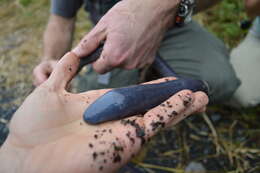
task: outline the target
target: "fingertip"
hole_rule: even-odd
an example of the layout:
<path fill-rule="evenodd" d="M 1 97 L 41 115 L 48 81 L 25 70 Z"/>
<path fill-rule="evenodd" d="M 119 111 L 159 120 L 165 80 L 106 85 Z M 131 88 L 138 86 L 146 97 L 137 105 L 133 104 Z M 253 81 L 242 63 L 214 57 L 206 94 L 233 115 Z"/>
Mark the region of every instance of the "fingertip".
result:
<path fill-rule="evenodd" d="M 101 55 L 92 65 L 93 68 L 97 73 L 102 74 L 106 73 L 110 71 L 111 71 L 112 68 L 109 64 L 107 60 L 107 58 L 108 57 L 104 56 L 103 51 Z"/>
<path fill-rule="evenodd" d="M 154 134 L 159 130 L 164 127 L 168 127 L 172 124 L 171 122 L 176 119 L 181 119 L 180 115 L 187 109 L 189 109 L 191 105 L 194 101 L 194 94 L 189 90 L 182 90 L 171 97 L 160 105 L 152 109 L 146 113 L 144 117 L 145 121 L 146 128 L 150 130 L 152 134 Z"/>
<path fill-rule="evenodd" d="M 76 73 L 78 69 L 79 63 L 80 60 L 76 54 L 72 52 L 69 52 L 64 55 L 55 67 L 49 78 L 49 81 L 51 85 L 56 86 L 53 88 L 60 88 L 65 89 L 67 85 Z"/>
<path fill-rule="evenodd" d="M 209 100 L 208 101 L 208 96 L 203 92 L 200 91 L 198 92 L 193 93 L 194 97 L 194 101 L 193 102 L 183 113 L 184 117 L 186 117 L 195 113 L 200 113 L 205 111 Z M 176 123 L 180 121 L 181 119 L 176 122 Z"/>
<path fill-rule="evenodd" d="M 209 102 L 209 98 L 208 98 L 207 94 L 203 93 L 205 92 L 199 91 L 195 93 L 194 92 L 195 97 L 198 101 L 199 104 L 202 105 L 206 106 Z"/>
<path fill-rule="evenodd" d="M 39 85 L 48 79 L 47 73 L 46 75 L 45 72 L 40 69 L 35 69 L 33 72 L 34 79 L 33 82 L 34 86 L 38 86 Z"/>
<path fill-rule="evenodd" d="M 79 43 L 80 44 L 77 44 L 75 48 L 71 51 L 79 57 L 83 57 L 88 55 L 96 49 L 100 44 L 104 39 L 105 41 L 106 34 L 104 26 L 102 26 L 99 24 L 97 24 L 88 34 L 83 37 Z"/>

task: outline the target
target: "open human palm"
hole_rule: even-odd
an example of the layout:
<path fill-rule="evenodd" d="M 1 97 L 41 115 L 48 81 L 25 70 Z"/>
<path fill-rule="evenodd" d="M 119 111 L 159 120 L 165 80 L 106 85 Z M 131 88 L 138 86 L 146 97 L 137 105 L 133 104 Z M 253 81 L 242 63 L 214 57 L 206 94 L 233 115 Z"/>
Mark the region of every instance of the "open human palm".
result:
<path fill-rule="evenodd" d="M 83 113 L 88 106 L 99 97 L 108 91 L 108 89 L 100 90 L 95 90 L 77 94 L 67 92 L 65 88 L 76 73 L 80 59 L 72 53 L 68 53 L 58 63 L 48 80 L 33 91 L 27 98 L 15 114 L 10 124 L 10 132 L 8 137 L 0 151 L 0 172 L 17 173 L 75 173 L 98 172 L 113 172 L 121 167 L 134 156 L 138 153 L 144 143 L 146 142 L 161 129 L 175 124 L 187 116 L 199 110 L 203 110 L 208 102 L 208 98 L 204 93 L 200 92 L 193 93 L 187 90 L 182 91 L 173 96 L 164 103 L 152 109 L 143 115 L 137 115 L 122 120 L 112 121 L 97 125 L 86 124 L 83 120 Z M 164 82 L 166 79 L 160 79 L 151 83 Z M 166 78 L 172 80 L 175 78 Z"/>

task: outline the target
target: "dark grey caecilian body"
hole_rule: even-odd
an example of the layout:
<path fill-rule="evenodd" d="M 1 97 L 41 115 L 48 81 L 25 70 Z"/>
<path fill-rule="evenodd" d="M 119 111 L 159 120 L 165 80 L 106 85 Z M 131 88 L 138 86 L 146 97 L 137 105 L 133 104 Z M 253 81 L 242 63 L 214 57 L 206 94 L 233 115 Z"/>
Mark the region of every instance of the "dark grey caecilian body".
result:
<path fill-rule="evenodd" d="M 168 81 L 162 83 L 156 84 L 137 85 L 121 88 L 115 89 L 110 91 L 99 98 L 86 109 L 84 113 L 84 121 L 91 124 L 97 124 L 102 123 L 107 121 L 116 120 L 124 118 L 135 115 L 142 114 L 154 107 L 160 104 L 178 92 L 182 90 L 186 89 L 190 90 L 194 92 L 198 91 L 202 91 L 208 94 L 209 88 L 206 82 L 199 80 L 183 78 L 179 78 L 178 80 Z M 162 77 L 172 76 L 178 78 L 178 76 L 164 60 L 158 55 L 157 55 L 154 62 L 152 66 L 158 73 Z M 103 42 L 100 46 L 87 57 L 81 58 L 79 70 L 85 65 L 93 62 L 98 59 L 103 49 Z"/>
<path fill-rule="evenodd" d="M 92 124 L 96 124 L 108 121 L 120 119 L 127 117 L 144 113 L 150 109 L 160 104 L 178 92 L 184 89 L 190 90 L 194 92 L 199 91 L 203 91 L 207 93 L 207 87 L 202 81 L 191 79 L 180 79 L 156 84 L 152 84 L 138 85 L 122 88 L 115 89 L 108 92 L 98 99 L 85 110 L 84 115 L 84 120 L 88 123 Z"/>

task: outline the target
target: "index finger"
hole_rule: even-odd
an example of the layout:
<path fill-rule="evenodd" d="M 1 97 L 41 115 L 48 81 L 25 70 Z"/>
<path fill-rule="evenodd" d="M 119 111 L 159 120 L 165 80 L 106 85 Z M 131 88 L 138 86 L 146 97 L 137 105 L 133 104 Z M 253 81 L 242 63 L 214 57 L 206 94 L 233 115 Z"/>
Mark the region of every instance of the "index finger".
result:
<path fill-rule="evenodd" d="M 101 23 L 103 22 L 99 22 L 88 34 L 86 34 L 80 42 L 72 51 L 74 53 L 79 57 L 83 57 L 88 55 L 95 50 L 106 37 L 105 26 L 105 25 Z"/>

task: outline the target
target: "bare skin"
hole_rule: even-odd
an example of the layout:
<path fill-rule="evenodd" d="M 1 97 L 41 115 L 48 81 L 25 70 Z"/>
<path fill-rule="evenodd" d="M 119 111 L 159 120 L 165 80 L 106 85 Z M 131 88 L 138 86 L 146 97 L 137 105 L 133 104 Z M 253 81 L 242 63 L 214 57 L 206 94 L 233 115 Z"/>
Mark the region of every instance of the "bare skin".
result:
<path fill-rule="evenodd" d="M 141 1 L 135 0 L 124 0 L 113 7 L 101 20 L 93 29 L 93 30 L 84 37 L 81 42 L 73 51 L 80 57 L 87 55 L 97 47 L 102 41 L 106 40 L 105 47 L 100 59 L 94 63 L 94 69 L 99 73 L 104 73 L 116 68 L 131 69 L 143 67 L 152 63 L 154 59 L 154 55 L 157 50 L 163 35 L 168 28 L 172 26 L 179 0 L 166 0 L 162 3 L 156 0 L 145 0 Z M 75 25 L 75 18 L 66 18 L 58 16 L 52 14 L 49 20 L 44 36 L 44 48 L 42 62 L 35 68 L 33 73 L 35 86 L 37 86 L 44 82 L 49 76 L 55 65 L 58 61 L 56 60 L 61 57 L 70 49 Z M 196 12 L 202 11 L 212 6 L 221 0 L 196 0 Z"/>
<path fill-rule="evenodd" d="M 58 61 L 65 53 L 71 49 L 71 46 L 74 32 L 75 24 L 75 18 L 66 18 L 62 17 L 52 14 L 49 19 L 49 21 L 45 31 L 43 41 L 44 39 L 43 46 L 44 44 L 43 51 L 43 56 L 41 59 L 41 63 L 35 67 L 33 73 L 34 81 L 33 81 L 35 86 L 37 86 L 41 84 L 48 79 L 55 66 L 58 62 Z"/>
<path fill-rule="evenodd" d="M 260 16 L 260 0 L 245 0 L 245 4 L 248 15 L 253 18 L 257 16 Z"/>
<path fill-rule="evenodd" d="M 172 26 L 177 9 L 180 0 L 165 0 L 163 4 L 157 0 L 125 0 L 118 3 L 105 14 L 91 32 L 86 35 L 78 45 L 74 48 L 73 52 L 80 57 L 87 55 L 97 48 L 101 42 L 105 41 L 104 49 L 100 57 L 93 65 L 94 70 L 99 73 L 105 73 L 117 67 L 125 69 L 130 69 L 141 68 L 152 63 L 155 57 L 155 54 L 166 30 Z"/>
<path fill-rule="evenodd" d="M 173 96 L 163 104 L 152 109 L 142 116 L 134 116 L 127 119 L 109 122 L 95 126 L 84 123 L 82 117 L 84 110 L 96 99 L 109 90 L 98 90 L 75 94 L 67 92 L 65 89 L 69 82 L 75 74 L 79 63 L 79 58 L 72 53 L 67 53 L 55 67 L 53 72 L 47 80 L 30 94 L 15 114 L 10 124 L 10 132 L 8 137 L 0 151 L 0 172 L 7 173 L 65 173 L 106 172 L 114 172 L 130 160 L 141 148 L 143 143 L 147 142 L 150 138 L 163 128 L 174 125 L 189 115 L 200 110 L 203 110 L 208 102 L 207 96 L 201 92 L 192 93 L 191 91 L 184 90 Z M 165 81 L 167 79 L 160 79 L 151 83 L 156 83 Z M 166 78 L 169 80 L 174 80 L 174 78 Z"/>
<path fill-rule="evenodd" d="M 162 38 L 163 34 L 168 27 L 171 26 L 179 0 L 165 0 L 164 4 L 156 0 L 146 0 L 142 1 L 134 0 L 125 0 L 115 5 L 101 20 L 93 29 L 90 33 L 85 36 L 81 43 L 73 51 L 79 56 L 87 55 L 97 47 L 101 41 L 106 40 L 105 48 L 100 59 L 94 64 L 94 69 L 99 73 L 104 73 L 118 67 L 128 69 L 139 68 L 152 63 L 156 51 Z M 44 37 L 44 60 L 34 69 L 34 84 L 37 86 L 47 79 L 50 73 L 46 66 L 53 68 L 52 64 L 58 61 L 49 61 L 52 60 L 59 59 L 67 50 L 67 48 L 71 46 L 71 39 L 75 24 L 75 19 L 68 19 L 52 15 L 48 24 Z"/>

